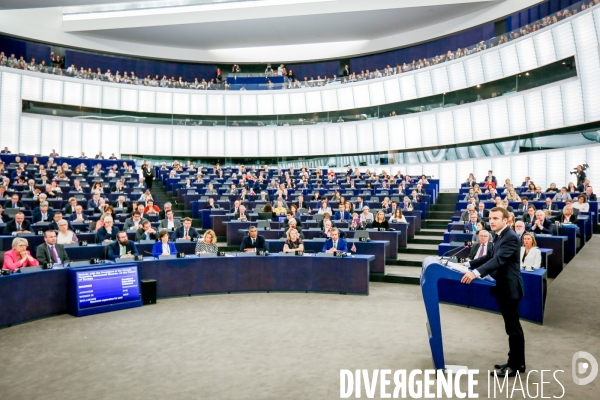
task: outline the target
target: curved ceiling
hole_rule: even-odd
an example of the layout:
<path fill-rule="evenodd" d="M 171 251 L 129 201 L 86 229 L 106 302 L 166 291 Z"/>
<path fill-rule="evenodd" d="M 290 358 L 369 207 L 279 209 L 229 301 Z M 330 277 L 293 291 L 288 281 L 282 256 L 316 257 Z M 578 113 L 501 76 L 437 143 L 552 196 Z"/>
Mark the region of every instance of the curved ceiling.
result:
<path fill-rule="evenodd" d="M 535 0 L 380 0 L 374 3 L 361 0 L 260 0 L 218 4 L 198 5 L 110 12 L 63 15 L 63 6 L 115 3 L 115 0 L 4 0 L 0 8 L 0 29 L 9 34 L 62 45 L 107 52 L 156 58 L 209 62 L 288 62 L 347 57 L 400 47 L 450 34 L 494 20 L 539 2 Z"/>

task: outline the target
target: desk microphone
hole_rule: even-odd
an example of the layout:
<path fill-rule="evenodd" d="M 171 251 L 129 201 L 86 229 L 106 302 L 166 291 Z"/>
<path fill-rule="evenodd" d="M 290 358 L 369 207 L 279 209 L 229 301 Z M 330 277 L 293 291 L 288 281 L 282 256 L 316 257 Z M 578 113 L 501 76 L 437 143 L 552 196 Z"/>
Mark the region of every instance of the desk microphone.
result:
<path fill-rule="evenodd" d="M 451 249 L 443 254 L 444 255 L 440 256 L 440 260 L 443 260 L 444 256 L 449 255 L 449 253 L 453 253 L 446 259 L 446 263 L 442 265 L 444 265 L 447 266 L 449 259 L 450 258 L 455 255 L 457 254 L 465 248 L 470 248 L 470 246 L 469 242 L 465 242 L 463 245 L 457 248 L 453 249 Z"/>
<path fill-rule="evenodd" d="M 151 256 L 155 259 L 157 258 L 152 254 L 153 253 L 147 251 L 143 251 L 143 253 L 144 253 Z"/>

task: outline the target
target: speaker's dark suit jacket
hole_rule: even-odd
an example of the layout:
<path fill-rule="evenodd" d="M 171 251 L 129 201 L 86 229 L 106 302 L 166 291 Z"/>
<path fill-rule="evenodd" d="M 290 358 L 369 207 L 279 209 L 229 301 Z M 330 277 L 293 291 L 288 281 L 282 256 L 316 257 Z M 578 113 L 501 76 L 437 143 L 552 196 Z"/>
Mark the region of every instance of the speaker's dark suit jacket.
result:
<path fill-rule="evenodd" d="M 477 270 L 483 277 L 490 275 L 496 280 L 496 286 L 491 288 L 491 294 L 499 298 L 518 300 L 523 297 L 523 282 L 520 270 L 520 242 L 516 233 L 507 227 L 495 239 L 492 252 L 488 252 L 487 256 L 468 262 L 470 267 Z"/>
<path fill-rule="evenodd" d="M 40 264 L 54 263 L 49 247 L 45 242 L 37 247 L 36 252 L 36 258 Z M 63 245 L 57 244 L 56 243 L 55 248 L 56 252 L 62 263 L 69 262 L 70 259 L 65 250 Z"/>

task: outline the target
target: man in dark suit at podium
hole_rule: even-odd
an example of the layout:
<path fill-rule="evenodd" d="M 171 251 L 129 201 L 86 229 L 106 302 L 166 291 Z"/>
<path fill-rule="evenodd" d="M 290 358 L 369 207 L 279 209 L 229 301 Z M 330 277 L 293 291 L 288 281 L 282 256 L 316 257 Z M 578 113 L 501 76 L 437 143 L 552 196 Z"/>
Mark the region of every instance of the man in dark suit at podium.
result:
<path fill-rule="evenodd" d="M 504 320 L 506 333 L 509 337 L 509 357 L 506 364 L 495 364 L 496 370 L 490 374 L 496 373 L 498 377 L 515 376 L 517 371 L 521 374 L 525 372 L 525 343 L 523 331 L 520 323 L 518 309 L 519 303 L 523 295 L 523 282 L 520 270 L 520 242 L 515 232 L 508 227 L 507 222 L 509 215 L 508 211 L 501 207 L 494 207 L 490 212 L 489 223 L 496 236 L 492 251 L 485 256 L 465 263 L 473 271 L 465 272 L 460 282 L 468 284 L 478 277 L 484 277 L 490 274 L 496 281 L 496 286 L 491 288 L 491 293 L 496 299 Z"/>

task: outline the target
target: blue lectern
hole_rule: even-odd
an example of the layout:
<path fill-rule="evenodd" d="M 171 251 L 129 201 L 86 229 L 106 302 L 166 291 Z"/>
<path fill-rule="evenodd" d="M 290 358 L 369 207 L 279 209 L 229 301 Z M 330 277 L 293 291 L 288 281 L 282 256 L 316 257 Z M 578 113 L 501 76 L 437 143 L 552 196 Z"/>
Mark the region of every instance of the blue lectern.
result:
<path fill-rule="evenodd" d="M 423 261 L 420 281 L 427 315 L 427 326 L 434 367 L 436 369 L 446 369 L 444 357 L 439 304 L 438 283 L 442 280 L 461 281 L 463 274 L 439 263 L 440 259 L 437 257 L 428 257 Z M 476 279 L 471 282 L 471 285 L 478 285 L 495 286 L 495 281 L 483 279 Z"/>

